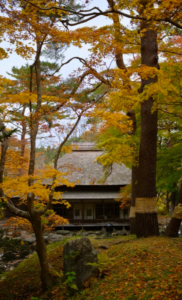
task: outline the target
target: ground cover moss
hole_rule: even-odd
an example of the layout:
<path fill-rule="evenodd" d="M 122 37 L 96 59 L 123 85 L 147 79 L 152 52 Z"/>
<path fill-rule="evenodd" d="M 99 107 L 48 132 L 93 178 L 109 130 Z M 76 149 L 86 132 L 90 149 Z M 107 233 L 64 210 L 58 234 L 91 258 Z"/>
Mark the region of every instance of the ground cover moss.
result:
<path fill-rule="evenodd" d="M 144 300 L 149 299 L 162 300 L 175 299 L 182 300 L 182 281 L 181 277 L 182 267 L 182 238 L 173 239 L 162 237 L 156 237 L 144 239 L 137 239 L 133 236 L 130 237 L 116 237 L 103 240 L 98 240 L 91 238 L 91 242 L 99 252 L 99 258 L 101 273 L 105 274 L 105 278 L 98 278 L 89 283 L 84 291 L 71 297 L 68 292 L 65 286 L 60 279 L 54 287 L 42 296 L 41 293 L 41 283 L 39 277 L 40 272 L 38 260 L 36 254 L 33 255 L 12 271 L 7 273 L 6 278 L 0 282 L 0 299 L 5 300 L 29 300 L 33 297 L 38 299 L 61 300 L 65 300 L 69 299 L 74 300 Z M 63 266 L 63 246 L 66 240 L 48 246 L 48 254 L 50 262 L 57 272 L 61 273 Z M 103 245 L 107 246 L 108 250 L 103 250 L 99 247 Z"/>

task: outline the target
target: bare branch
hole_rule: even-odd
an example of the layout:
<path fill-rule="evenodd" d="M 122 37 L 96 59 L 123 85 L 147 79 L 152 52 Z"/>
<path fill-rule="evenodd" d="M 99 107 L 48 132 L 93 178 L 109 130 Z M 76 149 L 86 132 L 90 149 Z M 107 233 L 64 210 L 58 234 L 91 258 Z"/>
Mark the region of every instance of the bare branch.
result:
<path fill-rule="evenodd" d="M 158 49 L 159 52 L 168 53 L 169 53 L 182 56 L 182 53 L 172 52 L 174 51 L 162 50 Z"/>
<path fill-rule="evenodd" d="M 57 171 L 57 161 L 58 163 L 59 156 L 63 147 L 73 132 L 77 126 L 80 121 L 80 120 L 82 116 L 85 111 L 83 110 L 78 117 L 74 125 L 63 141 L 59 146 L 57 150 L 57 152 L 55 156 L 54 163 L 54 167 Z"/>

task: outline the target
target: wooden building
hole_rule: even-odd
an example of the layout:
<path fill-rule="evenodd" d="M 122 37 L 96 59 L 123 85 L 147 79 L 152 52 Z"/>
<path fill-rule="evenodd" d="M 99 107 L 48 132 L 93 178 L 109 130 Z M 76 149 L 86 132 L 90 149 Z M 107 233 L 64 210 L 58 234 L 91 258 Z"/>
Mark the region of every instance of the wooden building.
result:
<path fill-rule="evenodd" d="M 79 227 L 94 226 L 104 226 L 108 223 L 111 223 L 115 226 L 120 226 L 129 223 L 129 209 L 120 209 L 120 202 L 115 201 L 120 191 L 120 188 L 125 186 L 131 182 L 131 170 L 127 168 L 123 165 L 113 164 L 110 174 L 104 182 L 101 180 L 104 175 L 103 166 L 96 162 L 97 157 L 101 155 L 102 151 L 95 149 L 93 143 L 79 143 L 71 153 L 65 155 L 59 159 L 58 164 L 60 170 L 65 171 L 73 165 L 75 169 L 68 177 L 69 181 L 73 182 L 78 181 L 74 188 L 61 186 L 56 189 L 63 192 L 63 199 L 67 200 L 72 205 L 68 210 L 64 205 L 58 204 L 54 206 L 55 211 L 60 215 L 68 219 L 70 224 L 66 227 L 75 226 Z"/>

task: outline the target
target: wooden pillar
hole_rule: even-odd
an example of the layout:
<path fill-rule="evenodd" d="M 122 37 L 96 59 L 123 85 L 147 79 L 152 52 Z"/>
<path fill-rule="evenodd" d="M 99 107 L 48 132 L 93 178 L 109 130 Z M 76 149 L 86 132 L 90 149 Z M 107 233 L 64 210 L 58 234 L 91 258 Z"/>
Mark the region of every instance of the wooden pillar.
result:
<path fill-rule="evenodd" d="M 82 205 L 82 229 L 83 231 L 83 227 L 84 213 L 84 204 L 83 200 L 81 201 Z"/>
<path fill-rule="evenodd" d="M 105 219 L 105 205 L 104 200 L 102 200 L 103 206 L 103 211 L 104 221 Z"/>
<path fill-rule="evenodd" d="M 84 203 L 82 199 L 82 220 L 84 220 Z"/>
<path fill-rule="evenodd" d="M 72 218 L 74 221 L 74 215 L 75 217 L 74 210 L 74 203 L 72 203 L 72 211 L 73 213 Z"/>

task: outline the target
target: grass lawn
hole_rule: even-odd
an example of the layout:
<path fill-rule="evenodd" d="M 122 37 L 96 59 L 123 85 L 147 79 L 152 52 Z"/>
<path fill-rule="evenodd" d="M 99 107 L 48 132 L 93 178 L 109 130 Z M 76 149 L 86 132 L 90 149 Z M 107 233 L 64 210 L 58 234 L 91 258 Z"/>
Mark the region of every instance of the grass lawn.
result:
<path fill-rule="evenodd" d="M 91 239 L 92 243 L 99 253 L 99 260 L 100 270 L 108 275 L 103 278 L 94 279 L 85 290 L 73 297 L 69 296 L 65 286 L 61 282 L 61 276 L 56 285 L 49 291 L 45 294 L 41 296 L 41 283 L 39 277 L 40 269 L 36 253 L 22 263 L 15 269 L 3 275 L 4 279 L 0 281 L 0 300 L 29 300 L 32 296 L 35 299 L 64 300 L 68 299 L 77 300 L 120 300 L 151 299 L 160 300 L 175 299 L 182 300 L 182 238 L 178 238 L 174 239 L 162 237 L 156 237 L 144 239 L 136 239 L 134 235 L 126 237 L 115 237 L 101 240 Z M 55 270 L 60 273 L 63 267 L 63 259 L 62 252 L 65 241 L 48 246 L 49 259 Z M 108 250 L 101 250 L 100 245 L 108 246 Z"/>

